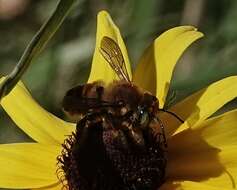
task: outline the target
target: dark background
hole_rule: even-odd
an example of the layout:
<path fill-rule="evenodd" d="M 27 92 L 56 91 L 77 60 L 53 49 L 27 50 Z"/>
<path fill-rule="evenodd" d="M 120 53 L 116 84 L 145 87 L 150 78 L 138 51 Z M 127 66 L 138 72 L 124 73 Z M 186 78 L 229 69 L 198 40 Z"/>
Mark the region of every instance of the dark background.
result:
<path fill-rule="evenodd" d="M 30 90 L 34 98 L 44 107 L 51 112 L 64 119 L 61 109 L 61 100 L 66 90 L 79 83 L 85 83 L 89 73 L 95 42 L 96 22 L 96 16 L 99 10 L 105 9 L 109 12 L 120 29 L 128 49 L 129 54 L 134 69 L 139 58 L 146 47 L 160 34 L 169 28 L 181 25 L 193 25 L 199 28 L 206 36 L 194 44 L 185 52 L 184 56 L 180 59 L 175 71 L 171 88 L 171 93 L 175 91 L 176 97 L 176 101 L 209 84 L 224 77 L 237 74 L 237 1 L 233 0 L 174 0 L 170 1 L 160 0 L 122 0 L 118 1 L 112 0 L 78 0 L 78 1 L 71 13 L 60 29 L 43 52 L 34 62 L 23 78 L 24 82 Z M 13 69 L 30 40 L 44 22 L 51 14 L 57 4 L 57 0 L 0 0 L 0 70 L 1 76 L 7 74 Z M 8 116 L 1 110 L 0 117 L 0 143 L 25 141 L 30 139 L 16 127 Z M 227 105 L 226 109 L 230 109 L 237 106 L 235 101 L 234 101 Z"/>

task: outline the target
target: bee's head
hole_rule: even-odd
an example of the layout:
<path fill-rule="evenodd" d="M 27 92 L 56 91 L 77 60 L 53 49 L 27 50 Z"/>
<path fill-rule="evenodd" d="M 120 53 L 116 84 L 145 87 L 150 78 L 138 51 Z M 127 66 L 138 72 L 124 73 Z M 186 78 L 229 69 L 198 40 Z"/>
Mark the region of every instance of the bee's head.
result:
<path fill-rule="evenodd" d="M 137 108 L 136 115 L 137 113 L 137 121 L 139 125 L 143 128 L 144 128 L 148 125 L 150 121 L 156 114 L 159 108 L 158 107 L 158 101 L 156 97 L 150 94 L 146 93 L 144 93 L 144 95 L 140 103 Z"/>

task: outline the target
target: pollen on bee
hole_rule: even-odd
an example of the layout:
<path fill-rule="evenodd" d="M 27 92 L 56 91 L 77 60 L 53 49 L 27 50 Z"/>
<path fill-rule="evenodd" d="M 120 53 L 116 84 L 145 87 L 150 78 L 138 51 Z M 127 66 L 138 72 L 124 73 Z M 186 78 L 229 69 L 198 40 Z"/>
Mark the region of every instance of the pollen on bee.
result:
<path fill-rule="evenodd" d="M 128 111 L 129 110 L 125 107 L 122 107 L 120 111 L 121 116 L 122 115 L 125 115 Z"/>
<path fill-rule="evenodd" d="M 121 123 L 122 127 L 126 127 L 129 128 L 130 124 L 128 123 L 130 122 L 124 121 Z"/>

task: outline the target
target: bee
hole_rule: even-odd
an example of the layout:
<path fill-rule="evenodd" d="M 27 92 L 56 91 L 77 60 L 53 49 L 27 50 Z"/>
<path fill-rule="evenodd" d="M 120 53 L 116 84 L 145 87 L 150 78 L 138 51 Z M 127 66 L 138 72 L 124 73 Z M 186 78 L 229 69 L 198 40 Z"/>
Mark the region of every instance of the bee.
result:
<path fill-rule="evenodd" d="M 77 122 L 76 131 L 64 141 L 62 154 L 58 158 L 60 167 L 64 174 L 64 181 L 68 183 L 64 186 L 70 190 L 155 190 L 164 182 L 166 165 L 167 161 L 166 154 L 166 149 L 167 145 L 165 133 L 165 128 L 157 113 L 164 110 L 159 109 L 159 103 L 157 98 L 150 93 L 138 87 L 130 80 L 122 53 L 117 43 L 109 37 L 106 36 L 101 39 L 100 50 L 101 54 L 109 65 L 117 75 L 119 79 L 106 86 L 100 81 L 77 86 L 69 90 L 66 94 L 63 100 L 63 110 Z"/>

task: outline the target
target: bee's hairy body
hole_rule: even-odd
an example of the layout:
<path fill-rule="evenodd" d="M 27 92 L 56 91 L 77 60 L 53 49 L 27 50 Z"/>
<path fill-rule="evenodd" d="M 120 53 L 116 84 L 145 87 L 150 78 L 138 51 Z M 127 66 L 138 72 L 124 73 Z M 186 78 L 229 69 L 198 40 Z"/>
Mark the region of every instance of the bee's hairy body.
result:
<path fill-rule="evenodd" d="M 165 172 L 166 160 L 160 136 L 153 128 L 158 126 L 153 120 L 158 111 L 158 103 L 156 98 L 148 93 L 145 93 L 136 86 L 125 81 L 115 81 L 105 88 L 100 82 L 78 86 L 70 90 L 66 95 L 63 102 L 64 111 L 71 115 L 81 115 L 83 119 L 79 120 L 77 126 L 77 130 L 73 137 L 73 144 L 70 140 L 70 150 L 68 149 L 67 155 L 73 155 L 79 175 L 80 184 L 78 190 L 85 188 L 85 190 L 96 190 L 109 189 L 114 190 L 118 189 L 125 190 L 151 190 L 157 188 L 163 181 Z M 83 99 L 83 96 L 94 101 L 88 103 L 97 104 L 96 98 L 100 102 L 109 102 L 110 106 L 96 106 L 93 110 L 90 105 L 82 106 L 74 103 L 78 100 L 73 100 L 74 98 Z M 69 169 L 64 173 L 72 177 L 75 167 Z M 148 115 L 144 119 L 138 117 L 141 111 Z M 74 189 L 75 181 L 70 182 L 69 187 Z M 65 160 L 67 160 L 67 156 L 63 155 Z"/>
<path fill-rule="evenodd" d="M 114 81 L 106 86 L 100 81 L 77 86 L 68 91 L 65 96 L 63 102 L 63 110 L 77 122 L 76 131 L 64 141 L 62 154 L 58 157 L 59 167 L 63 171 L 65 179 L 61 177 L 62 182 L 68 182 L 63 186 L 71 190 L 155 190 L 163 183 L 165 175 L 166 161 L 165 151 L 166 143 L 164 128 L 157 115 L 159 110 L 158 101 L 156 97 L 134 85 L 129 77 L 121 51 L 117 43 L 112 39 L 105 36 L 101 41 L 101 45 L 100 50 L 102 55 L 117 75 L 120 80 Z"/>

